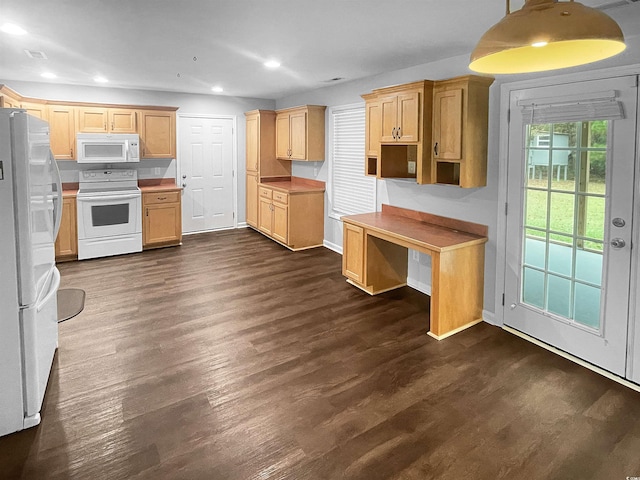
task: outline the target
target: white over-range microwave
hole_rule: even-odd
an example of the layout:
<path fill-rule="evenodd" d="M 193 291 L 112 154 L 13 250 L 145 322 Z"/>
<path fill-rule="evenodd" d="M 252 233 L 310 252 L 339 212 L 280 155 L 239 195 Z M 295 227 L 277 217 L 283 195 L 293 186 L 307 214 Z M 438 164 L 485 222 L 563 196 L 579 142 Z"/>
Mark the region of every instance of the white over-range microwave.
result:
<path fill-rule="evenodd" d="M 87 133 L 77 133 L 77 163 L 127 163 L 140 161 L 139 148 L 139 134 L 109 134 Z"/>

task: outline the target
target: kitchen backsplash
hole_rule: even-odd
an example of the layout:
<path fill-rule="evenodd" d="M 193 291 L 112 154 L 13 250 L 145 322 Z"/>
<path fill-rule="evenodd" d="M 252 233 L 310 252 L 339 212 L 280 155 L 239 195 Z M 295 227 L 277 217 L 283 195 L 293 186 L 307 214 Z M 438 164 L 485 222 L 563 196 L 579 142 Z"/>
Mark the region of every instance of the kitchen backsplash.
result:
<path fill-rule="evenodd" d="M 175 159 L 146 159 L 134 165 L 130 164 L 102 164 L 102 168 L 134 168 L 137 170 L 139 179 L 161 178 L 169 178 L 176 179 L 176 163 Z M 75 183 L 79 182 L 79 171 L 100 168 L 100 164 L 79 164 L 75 162 L 62 160 L 64 161 L 57 161 L 63 183 Z"/>

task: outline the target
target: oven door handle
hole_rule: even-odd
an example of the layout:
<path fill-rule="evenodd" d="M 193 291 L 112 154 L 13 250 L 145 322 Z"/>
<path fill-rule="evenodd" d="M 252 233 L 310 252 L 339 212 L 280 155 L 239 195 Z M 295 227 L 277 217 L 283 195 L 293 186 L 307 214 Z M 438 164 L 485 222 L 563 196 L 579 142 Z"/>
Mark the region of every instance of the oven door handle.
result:
<path fill-rule="evenodd" d="M 133 199 L 139 198 L 142 196 L 139 194 L 131 194 L 129 195 L 125 195 L 103 196 L 78 196 L 77 199 L 81 201 L 117 201 Z"/>

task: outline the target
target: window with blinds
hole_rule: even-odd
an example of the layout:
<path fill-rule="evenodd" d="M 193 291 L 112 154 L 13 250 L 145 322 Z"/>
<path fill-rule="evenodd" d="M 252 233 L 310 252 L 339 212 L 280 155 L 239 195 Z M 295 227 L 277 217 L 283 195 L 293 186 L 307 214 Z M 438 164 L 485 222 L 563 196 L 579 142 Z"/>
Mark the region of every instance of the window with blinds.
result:
<path fill-rule="evenodd" d="M 348 105 L 330 108 L 329 138 L 331 155 L 330 168 L 330 190 L 331 210 L 330 214 L 334 219 L 346 215 L 376 211 L 376 178 L 365 176 L 365 151 L 365 107 L 360 105 Z"/>

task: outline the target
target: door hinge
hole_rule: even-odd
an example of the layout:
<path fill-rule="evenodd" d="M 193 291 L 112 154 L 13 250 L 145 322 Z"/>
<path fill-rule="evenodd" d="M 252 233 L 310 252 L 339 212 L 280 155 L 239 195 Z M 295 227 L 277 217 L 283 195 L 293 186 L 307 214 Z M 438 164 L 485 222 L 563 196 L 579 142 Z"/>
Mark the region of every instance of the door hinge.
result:
<path fill-rule="evenodd" d="M 508 109 L 507 112 L 507 123 L 510 123 L 511 111 L 511 109 Z"/>
<path fill-rule="evenodd" d="M 505 295 L 503 292 L 502 297 L 502 306 L 506 305 L 505 304 Z"/>
<path fill-rule="evenodd" d="M 508 204 L 509 203 L 505 202 L 505 216 L 508 215 Z"/>
<path fill-rule="evenodd" d="M 232 218 L 235 219 L 235 212 L 232 212 Z"/>

